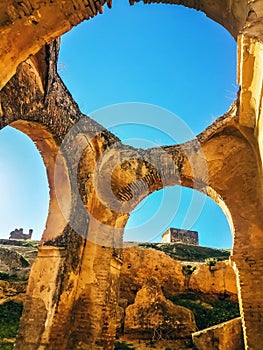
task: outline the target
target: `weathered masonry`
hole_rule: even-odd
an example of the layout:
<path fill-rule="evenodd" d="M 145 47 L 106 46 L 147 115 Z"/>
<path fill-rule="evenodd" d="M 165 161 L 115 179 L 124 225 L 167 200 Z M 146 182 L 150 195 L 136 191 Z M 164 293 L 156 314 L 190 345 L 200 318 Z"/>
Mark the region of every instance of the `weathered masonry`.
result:
<path fill-rule="evenodd" d="M 199 245 L 198 232 L 196 231 L 187 230 L 174 228 L 169 228 L 162 236 L 162 243 L 168 243 L 177 242 L 189 244 L 194 245 Z"/>
<path fill-rule="evenodd" d="M 38 256 L 31 273 L 16 349 L 22 350 L 45 349 L 113 349 L 119 272 L 121 261 L 121 249 L 122 233 L 130 212 L 138 202 L 150 193 L 165 186 L 178 184 L 199 189 L 215 200 L 222 208 L 231 224 L 234 241 L 232 260 L 235 264 L 245 344 L 246 349 L 261 350 L 263 346 L 263 215 L 262 177 L 263 137 L 262 91 L 263 63 L 263 0 L 169 0 L 143 1 L 184 5 L 205 12 L 210 18 L 224 26 L 238 42 L 238 80 L 240 91 L 236 101 L 227 112 L 196 138 L 201 146 L 196 148 L 196 141 L 174 146 L 155 148 L 142 151 L 121 144 L 117 138 L 91 119 L 83 115 L 58 75 L 56 67 L 59 43 L 58 37 L 82 21 L 101 13 L 105 4 L 111 5 L 111 0 L 22 0 L 1 0 L 0 8 L 0 128 L 10 125 L 26 133 L 36 144 L 46 165 L 50 190 L 49 215 Z M 130 0 L 131 5 L 138 1 Z"/>

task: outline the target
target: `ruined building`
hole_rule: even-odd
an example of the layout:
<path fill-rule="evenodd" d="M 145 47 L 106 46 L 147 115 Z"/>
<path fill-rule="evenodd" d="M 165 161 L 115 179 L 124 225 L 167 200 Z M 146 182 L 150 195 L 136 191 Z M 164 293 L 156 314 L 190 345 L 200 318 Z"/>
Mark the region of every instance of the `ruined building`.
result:
<path fill-rule="evenodd" d="M 10 235 L 9 239 L 22 239 L 27 240 L 25 239 L 30 239 L 32 238 L 33 230 L 34 229 L 29 229 L 29 233 L 27 234 L 26 235 L 23 231 L 23 228 L 19 228 L 21 229 L 15 229 L 15 230 L 10 232 Z"/>
<path fill-rule="evenodd" d="M 169 228 L 162 236 L 162 243 L 175 243 L 175 242 L 195 245 L 199 245 L 198 232 L 196 231 L 179 229 L 175 228 Z"/>
<path fill-rule="evenodd" d="M 118 138 L 91 119 L 83 115 L 58 75 L 56 67 L 60 36 L 82 21 L 103 12 L 103 5 L 111 6 L 111 0 L 53 0 L 1 0 L 0 8 L 0 128 L 10 125 L 28 135 L 36 144 L 43 158 L 47 170 L 50 192 L 49 214 L 38 255 L 31 272 L 16 347 L 17 350 L 31 349 L 113 349 L 120 268 L 122 261 L 121 248 L 123 231 L 131 210 L 150 193 L 166 186 L 181 185 L 195 188 L 211 197 L 222 208 L 230 223 L 234 242 L 231 260 L 235 266 L 245 345 L 246 349 L 261 350 L 263 346 L 262 330 L 263 326 L 263 226 L 262 165 L 263 149 L 262 70 L 263 54 L 263 0 L 156 0 L 143 2 L 179 4 L 202 11 L 209 17 L 225 27 L 238 42 L 238 82 L 240 89 L 237 100 L 228 111 L 192 141 L 179 145 L 142 150 L 121 144 Z M 131 5 L 137 1 L 130 0 Z"/>

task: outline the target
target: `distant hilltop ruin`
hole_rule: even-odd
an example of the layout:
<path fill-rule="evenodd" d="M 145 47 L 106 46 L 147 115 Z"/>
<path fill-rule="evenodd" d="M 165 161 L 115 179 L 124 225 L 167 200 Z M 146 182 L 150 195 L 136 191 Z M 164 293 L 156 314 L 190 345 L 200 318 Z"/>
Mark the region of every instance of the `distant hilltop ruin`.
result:
<path fill-rule="evenodd" d="M 26 235 L 23 231 L 23 228 L 19 228 L 21 229 L 15 229 L 14 231 L 10 232 L 10 236 L 9 239 L 25 239 L 23 240 L 31 239 L 33 233 L 33 229 L 29 229 L 29 233 L 27 234 Z"/>
<path fill-rule="evenodd" d="M 198 232 L 196 231 L 187 230 L 175 228 L 169 228 L 162 236 L 162 243 L 183 243 L 198 246 L 199 244 Z"/>

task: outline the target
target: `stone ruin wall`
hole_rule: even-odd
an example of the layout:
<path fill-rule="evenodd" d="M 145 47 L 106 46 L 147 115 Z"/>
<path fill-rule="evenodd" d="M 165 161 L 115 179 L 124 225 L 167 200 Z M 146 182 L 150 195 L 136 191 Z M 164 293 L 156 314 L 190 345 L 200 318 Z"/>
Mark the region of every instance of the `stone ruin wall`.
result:
<path fill-rule="evenodd" d="M 263 312 L 263 277 L 262 160 L 263 151 L 262 102 L 263 54 L 262 43 L 263 21 L 263 0 L 188 1 L 172 0 L 162 3 L 179 4 L 203 11 L 211 18 L 225 27 L 238 42 L 238 80 L 240 91 L 236 101 L 225 115 L 221 117 L 197 137 L 206 161 L 208 175 L 204 171 L 197 145 L 191 141 L 185 144 L 146 150 L 139 150 L 120 144 L 117 138 L 88 117 L 81 130 L 71 135 L 59 160 L 59 184 L 55 184 L 54 174 L 57 156 L 64 137 L 74 125 L 83 120 L 83 115 L 58 75 L 56 66 L 59 43 L 56 39 L 75 25 L 102 12 L 105 4 L 111 5 L 111 1 L 97 0 L 83 1 L 79 0 L 51 1 L 32 0 L 22 1 L 3 0 L 0 4 L 0 113 L 0 128 L 10 125 L 26 133 L 36 144 L 43 157 L 47 170 L 50 189 L 50 201 L 49 214 L 38 257 L 33 267 L 27 291 L 28 299 L 25 305 L 17 341 L 17 349 L 112 349 L 115 335 L 116 306 L 118 297 L 119 270 L 122 262 L 121 248 L 122 232 L 131 211 L 148 194 L 165 186 L 181 185 L 192 187 L 194 178 L 197 189 L 207 194 L 219 204 L 227 216 L 230 223 L 234 239 L 232 259 L 235 265 L 245 345 L 246 349 L 261 350 L 263 346 L 262 334 Z M 115 211 L 110 210 L 112 198 L 105 183 L 97 194 L 93 180 L 94 174 L 98 169 L 102 177 L 111 177 L 111 188 L 119 204 Z M 63 196 L 67 214 L 62 213 L 55 192 L 55 186 Z M 117 165 L 109 175 L 109 160 Z M 96 168 L 96 159 L 101 159 L 100 168 Z M 153 166 L 157 162 L 163 166 L 158 170 Z M 80 162 L 74 160 L 80 151 Z M 83 205 L 78 211 L 80 200 Z M 77 183 L 73 181 L 77 173 Z M 131 4 L 139 1 L 130 0 Z M 131 205 L 126 205 L 132 198 Z"/>
<path fill-rule="evenodd" d="M 169 228 L 162 236 L 162 243 L 183 243 L 198 246 L 199 244 L 198 232 L 196 231 L 187 230 L 174 228 Z"/>

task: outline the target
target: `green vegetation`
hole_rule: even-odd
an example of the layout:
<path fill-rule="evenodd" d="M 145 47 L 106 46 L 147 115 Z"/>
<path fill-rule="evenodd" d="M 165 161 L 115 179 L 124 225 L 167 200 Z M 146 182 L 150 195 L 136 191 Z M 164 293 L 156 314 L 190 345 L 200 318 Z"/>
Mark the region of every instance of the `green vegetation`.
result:
<path fill-rule="evenodd" d="M 191 245 L 179 243 L 170 243 L 166 244 L 160 243 L 146 243 L 144 244 L 139 244 L 139 248 L 140 247 L 145 249 L 150 248 L 162 251 L 168 255 L 172 258 L 176 260 L 186 261 L 193 262 L 205 262 L 206 259 L 213 258 L 217 260 L 217 261 L 228 260 L 230 254 L 230 250 L 213 248 L 198 246 Z"/>
<path fill-rule="evenodd" d="M 13 350 L 14 346 L 14 344 L 9 342 L 2 342 L 0 339 L 0 349 L 3 350 Z"/>
<path fill-rule="evenodd" d="M 212 326 L 232 319 L 240 316 L 239 307 L 238 302 L 220 300 L 206 301 L 205 302 L 198 298 L 198 296 L 194 294 L 179 294 L 181 295 L 172 296 L 168 298 L 175 304 L 183 306 L 189 309 L 194 313 L 196 322 L 197 329 L 201 330 Z"/>
<path fill-rule="evenodd" d="M 207 258 L 206 260 L 205 258 L 205 263 L 210 267 L 215 266 L 218 260 L 215 258 Z"/>
<path fill-rule="evenodd" d="M 0 280 L 8 281 L 9 282 L 24 281 L 27 279 L 20 277 L 15 274 L 10 274 L 3 272 L 0 271 Z"/>
<path fill-rule="evenodd" d="M 11 301 L 9 301 L 2 304 L 0 304 L 0 339 L 7 338 L 15 338 L 18 330 L 20 318 L 22 314 L 22 307 L 23 309 L 22 303 L 18 303 Z M 6 348 L 2 347 L 1 346 L 1 350 Z M 7 346 L 6 349 L 10 349 Z M 5 345 L 8 346 L 9 344 Z"/>
<path fill-rule="evenodd" d="M 124 342 L 115 342 L 115 345 L 114 350 L 135 350 L 135 348 L 133 347 L 131 347 Z"/>
<path fill-rule="evenodd" d="M 29 247 L 36 248 L 39 246 L 40 242 L 41 241 L 32 240 L 14 239 L 0 239 L 0 245 L 2 246 L 6 246 L 10 247 L 13 246 L 18 247 L 20 246 L 25 247 Z"/>
<path fill-rule="evenodd" d="M 24 247 L 29 247 L 36 248 L 38 247 L 40 243 L 39 241 L 29 240 L 20 240 L 21 244 L 20 245 Z"/>
<path fill-rule="evenodd" d="M 11 276 L 7 273 L 3 272 L 0 271 L 0 280 L 3 280 L 8 281 L 10 277 Z"/>
<path fill-rule="evenodd" d="M 22 267 L 25 267 L 23 268 L 30 266 L 29 262 L 21 255 L 20 257 L 20 261 L 22 265 Z"/>
<path fill-rule="evenodd" d="M 182 267 L 182 271 L 185 276 L 189 276 L 196 270 L 196 266 L 195 265 L 191 265 L 187 264 L 189 265 L 183 265 Z"/>

